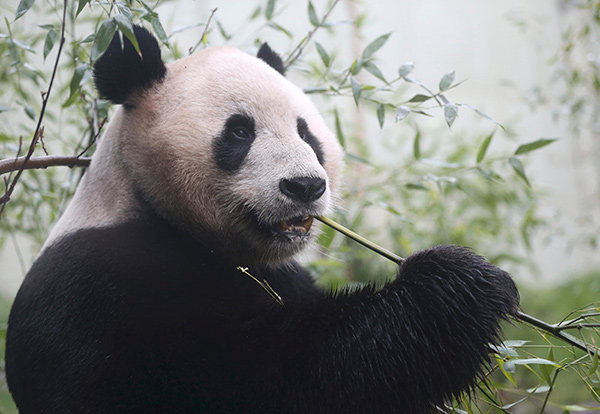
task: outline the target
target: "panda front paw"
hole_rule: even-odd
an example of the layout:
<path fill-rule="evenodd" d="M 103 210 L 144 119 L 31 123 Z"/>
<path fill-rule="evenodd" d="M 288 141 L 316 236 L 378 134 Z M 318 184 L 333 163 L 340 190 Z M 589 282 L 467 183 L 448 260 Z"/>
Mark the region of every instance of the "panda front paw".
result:
<path fill-rule="evenodd" d="M 440 303 L 443 309 L 454 308 L 459 314 L 466 313 L 490 322 L 516 315 L 519 304 L 519 295 L 515 283 L 507 272 L 490 263 L 483 257 L 474 253 L 471 249 L 452 245 L 441 245 L 417 252 L 407 258 L 400 267 L 397 282 L 410 289 L 412 294 L 431 297 L 433 303 Z"/>

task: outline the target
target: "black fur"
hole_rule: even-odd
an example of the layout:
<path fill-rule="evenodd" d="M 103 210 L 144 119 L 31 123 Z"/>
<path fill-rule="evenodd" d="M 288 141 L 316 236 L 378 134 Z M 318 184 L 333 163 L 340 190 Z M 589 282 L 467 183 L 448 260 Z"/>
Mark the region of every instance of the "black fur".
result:
<path fill-rule="evenodd" d="M 274 69 L 281 74 L 285 76 L 285 69 L 284 64 L 280 56 L 276 53 L 269 47 L 267 43 L 263 43 L 258 52 L 257 57 L 265 62 Z"/>
<path fill-rule="evenodd" d="M 239 114 L 236 114 L 229 117 L 220 136 L 214 139 L 213 144 L 213 156 L 218 167 L 223 170 L 233 172 L 240 168 L 248 153 L 255 138 L 255 124 L 253 119 L 247 116 Z"/>
<path fill-rule="evenodd" d="M 320 164 L 324 167 L 324 156 L 322 148 L 320 143 L 316 137 L 310 131 L 306 122 L 302 117 L 298 117 L 297 122 L 297 130 L 299 135 L 305 142 L 309 144 L 315 153 Z"/>
<path fill-rule="evenodd" d="M 436 247 L 414 254 L 401 266 L 398 278 L 377 292 L 371 287 L 335 296 L 327 295 L 316 289 L 306 272 L 296 264 L 275 268 L 249 268 L 250 274 L 267 281 L 285 301 L 281 307 L 252 279 L 235 268 L 241 264 L 225 260 L 209 246 L 205 246 L 158 218 L 149 218 L 112 228 L 81 230 L 51 245 L 36 261 L 19 291 L 9 318 L 6 366 L 9 386 L 22 414 L 76 413 L 435 413 L 434 406 L 470 387 L 488 359 L 487 345 L 498 340 L 499 322 L 515 312 L 518 300 L 515 287 L 508 274 L 466 249 L 449 246 Z"/>
<path fill-rule="evenodd" d="M 155 38 L 145 28 L 138 26 L 134 26 L 134 31 L 142 56 L 138 54 L 130 41 L 123 35 L 124 48 L 121 47 L 121 41 L 118 31 L 114 36 L 107 50 L 95 63 L 93 73 L 96 87 L 102 96 L 114 103 L 119 104 L 127 103 L 128 98 L 136 91 L 151 87 L 156 82 L 160 82 L 166 74 L 166 67 L 162 61 L 160 48 Z"/>

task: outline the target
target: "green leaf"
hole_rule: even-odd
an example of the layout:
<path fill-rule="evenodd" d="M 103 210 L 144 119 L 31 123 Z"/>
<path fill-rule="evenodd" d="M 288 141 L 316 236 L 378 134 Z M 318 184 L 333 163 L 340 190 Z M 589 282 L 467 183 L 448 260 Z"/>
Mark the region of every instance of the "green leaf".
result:
<path fill-rule="evenodd" d="M 117 2 L 117 6 L 121 14 L 125 16 L 130 22 L 133 21 L 133 15 L 130 8 L 128 7 L 126 3 L 121 2 Z"/>
<path fill-rule="evenodd" d="M 51 51 L 58 37 L 58 35 L 56 31 L 52 29 L 50 30 L 49 30 L 45 39 L 43 53 L 44 60 L 45 59 Z"/>
<path fill-rule="evenodd" d="M 76 99 L 78 95 L 80 88 L 80 84 L 83 77 L 87 69 L 87 64 L 82 64 L 78 66 L 74 71 L 73 76 L 70 82 L 70 95 L 66 102 L 63 105 L 63 107 L 67 107 L 71 105 Z"/>
<path fill-rule="evenodd" d="M 514 169 L 518 176 L 522 178 L 529 187 L 531 186 L 525 172 L 523 165 L 520 160 L 514 157 L 510 157 L 512 158 L 509 158 L 509 162 L 513 169 Z"/>
<path fill-rule="evenodd" d="M 15 17 L 15 21 L 21 17 L 32 7 L 35 2 L 35 0 L 20 0 L 19 5 L 18 5 Z"/>
<path fill-rule="evenodd" d="M 169 47 L 168 37 L 159 19 L 158 15 L 153 15 L 151 19 L 151 24 L 154 32 L 162 43 L 168 47 Z"/>
<path fill-rule="evenodd" d="M 560 367 L 560 364 L 557 364 L 556 362 L 541 358 L 527 358 L 523 359 L 515 359 L 511 361 L 516 365 L 530 365 L 534 364 L 545 365 L 549 365 L 557 367 Z"/>
<path fill-rule="evenodd" d="M 444 113 L 445 119 L 449 127 L 450 128 L 451 128 L 458 115 L 458 107 L 451 103 L 447 103 L 449 104 L 444 105 Z"/>
<path fill-rule="evenodd" d="M 76 13 L 76 17 L 80 14 L 84 7 L 88 4 L 90 0 L 79 0 L 78 5 L 78 7 Z"/>
<path fill-rule="evenodd" d="M 369 58 L 378 50 L 385 44 L 391 34 L 392 33 L 388 33 L 379 37 L 369 44 L 364 50 L 362 54 L 363 61 Z"/>
<path fill-rule="evenodd" d="M 320 57 L 325 67 L 329 67 L 330 66 L 331 60 L 327 52 L 320 43 L 319 43 L 315 41 L 315 46 Z"/>
<path fill-rule="evenodd" d="M 409 108 L 405 106 L 399 106 L 396 111 L 395 115 L 396 121 L 401 121 L 407 117 L 410 113 L 411 112 L 410 108 Z"/>
<path fill-rule="evenodd" d="M 292 39 L 293 37 L 293 35 L 286 29 L 282 26 L 275 22 L 269 22 L 268 25 L 270 27 L 285 34 L 288 38 Z"/>
<path fill-rule="evenodd" d="M 402 77 L 406 76 L 407 75 L 414 69 L 415 65 L 415 63 L 413 62 L 405 62 L 399 67 L 398 72 L 399 76 Z"/>
<path fill-rule="evenodd" d="M 407 102 L 413 103 L 417 103 L 424 102 L 432 98 L 432 96 L 425 95 L 421 94 L 418 94 L 414 96 Z"/>
<path fill-rule="evenodd" d="M 445 74 L 440 81 L 439 85 L 439 89 L 440 91 L 444 91 L 448 89 L 451 85 L 454 80 L 455 76 L 455 71 L 452 71 Z"/>
<path fill-rule="evenodd" d="M 488 148 L 493 137 L 494 133 L 493 132 L 487 136 L 482 143 L 477 154 L 476 162 L 479 164 L 484 158 L 486 154 Z"/>
<path fill-rule="evenodd" d="M 353 77 L 350 78 L 352 91 L 356 106 L 358 107 L 361 94 L 362 90 L 361 84 Z"/>
<path fill-rule="evenodd" d="M 514 371 L 514 367 L 515 366 L 510 363 L 512 361 L 504 361 L 504 360 L 500 358 L 496 358 L 496 361 L 501 371 L 508 380 L 517 388 L 517 384 L 512 374 L 515 370 Z"/>
<path fill-rule="evenodd" d="M 117 25 L 113 18 L 109 18 L 102 23 L 95 37 L 93 45 L 91 50 L 90 57 L 92 62 L 96 62 L 104 53 L 108 47 L 117 29 Z"/>
<path fill-rule="evenodd" d="M 499 174 L 492 170 L 482 169 L 484 168 L 477 167 L 477 171 L 483 175 L 484 177 L 490 181 L 495 182 L 503 182 L 504 180 Z"/>
<path fill-rule="evenodd" d="M 222 37 L 226 40 L 230 40 L 232 37 L 232 35 L 226 32 L 225 28 L 219 20 L 216 20 L 216 23 L 220 33 Z"/>
<path fill-rule="evenodd" d="M 377 118 L 379 123 L 380 129 L 384 127 L 383 126 L 385 121 L 385 108 L 383 104 L 379 104 L 378 103 L 376 112 L 377 114 Z"/>
<path fill-rule="evenodd" d="M 345 139 L 341 125 L 340 119 L 339 118 L 339 114 L 337 108 L 335 108 L 334 113 L 335 123 L 336 135 L 339 142 L 341 146 L 345 149 Z"/>
<path fill-rule="evenodd" d="M 350 72 L 353 76 L 359 73 L 362 68 L 363 64 L 363 60 L 359 58 L 353 62 L 350 68 Z"/>
<path fill-rule="evenodd" d="M 316 12 L 312 3 L 312 1 L 309 1 L 308 6 L 308 12 L 310 23 L 315 27 L 319 25 L 319 20 L 317 16 Z"/>
<path fill-rule="evenodd" d="M 421 157 L 420 144 L 420 140 L 421 136 L 420 131 L 417 131 L 416 135 L 415 136 L 413 146 L 413 150 L 414 158 L 418 161 Z"/>
<path fill-rule="evenodd" d="M 269 0 L 267 4 L 267 6 L 265 10 L 265 16 L 267 20 L 271 20 L 272 19 L 275 7 L 275 0 Z"/>
<path fill-rule="evenodd" d="M 27 116 L 31 119 L 35 121 L 36 119 L 36 115 L 34 109 L 30 105 L 26 105 L 24 108 L 24 110 Z"/>
<path fill-rule="evenodd" d="M 133 29 L 133 25 L 130 19 L 128 19 L 125 15 L 120 14 L 113 16 L 113 18 L 121 32 L 128 38 L 134 47 L 135 51 L 143 58 L 140 48 Z"/>
<path fill-rule="evenodd" d="M 404 186 L 408 189 L 414 190 L 429 191 L 427 187 L 424 184 L 420 183 L 408 183 Z"/>
<path fill-rule="evenodd" d="M 593 375 L 594 375 L 598 368 L 599 364 L 599 359 L 598 352 L 595 352 L 592 358 L 592 362 L 589 369 L 587 376 L 589 377 Z"/>
<path fill-rule="evenodd" d="M 527 153 L 543 147 L 548 145 L 558 140 L 557 138 L 549 139 L 544 138 L 528 143 L 519 146 L 514 155 L 519 155 Z"/>
<path fill-rule="evenodd" d="M 386 79 L 385 78 L 377 66 L 371 61 L 367 61 L 364 65 L 365 69 L 370 73 L 379 79 L 386 83 L 387 83 Z"/>

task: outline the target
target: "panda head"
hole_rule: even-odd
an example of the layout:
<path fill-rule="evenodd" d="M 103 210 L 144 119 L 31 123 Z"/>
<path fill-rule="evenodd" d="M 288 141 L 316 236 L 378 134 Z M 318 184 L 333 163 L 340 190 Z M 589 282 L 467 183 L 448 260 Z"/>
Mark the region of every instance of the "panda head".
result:
<path fill-rule="evenodd" d="M 264 44 L 256 58 L 230 47 L 209 48 L 165 66 L 161 59 L 158 43 L 150 33 L 141 27 L 134 27 L 141 53 L 137 53 L 129 41 L 116 35 L 109 48 L 93 67 L 97 90 L 106 98 L 122 106 L 113 117 L 100 144 L 111 147 L 111 151 L 97 151 L 104 167 L 114 164 L 125 170 L 124 179 L 131 195 L 160 216 L 229 257 L 248 263 L 272 264 L 283 262 L 308 244 L 314 236 L 313 217 L 330 213 L 338 193 L 342 162 L 342 151 L 335 137 L 327 128 L 317 109 L 302 92 L 284 77 L 282 60 Z"/>

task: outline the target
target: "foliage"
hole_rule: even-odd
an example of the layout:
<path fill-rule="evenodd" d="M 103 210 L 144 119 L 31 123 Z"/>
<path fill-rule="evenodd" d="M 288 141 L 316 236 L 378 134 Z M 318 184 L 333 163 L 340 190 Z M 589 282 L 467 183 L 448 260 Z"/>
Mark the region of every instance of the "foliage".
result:
<path fill-rule="evenodd" d="M 416 63 L 402 62 L 394 74 L 384 73 L 380 66 L 390 34 L 384 34 L 367 43 L 359 55 L 348 59 L 335 46 L 343 28 L 359 32 L 365 16 L 356 16 L 352 22 L 333 19 L 338 0 L 330 1 L 325 9 L 308 0 L 306 10 L 307 35 L 297 36 L 281 22 L 289 4 L 274 0 L 260 1 L 238 33 L 231 33 L 215 9 L 202 24 L 169 32 L 162 26 L 160 9 L 139 0 L 130 3 L 89 1 L 36 3 L 32 0 L 22 0 L 0 31 L 0 160 L 26 154 L 29 144 L 36 155 L 55 154 L 88 155 L 110 112 L 108 103 L 98 98 L 91 81 L 91 64 L 100 57 L 117 29 L 135 43 L 131 24 L 146 24 L 162 42 L 167 60 L 181 56 L 180 35 L 201 28 L 202 32 L 188 52 L 213 44 L 227 43 L 247 47 L 242 39 L 250 37 L 254 46 L 268 36 L 287 41 L 289 46 L 283 57 L 290 77 L 317 100 L 346 152 L 348 178 L 344 194 L 344 209 L 336 213 L 335 220 L 363 235 L 383 243 L 402 256 L 432 244 L 451 243 L 474 246 L 497 264 L 517 266 L 527 263 L 526 254 L 536 229 L 546 224 L 538 217 L 535 182 L 526 171 L 526 157 L 554 141 L 534 138 L 519 146 L 512 143 L 503 125 L 478 109 L 453 99 L 461 91 L 454 71 L 448 70 L 435 87 L 420 82 Z M 489 390 L 483 385 L 471 404 L 468 400 L 455 404 L 455 412 L 508 412 L 520 396 L 530 399 L 554 394 L 557 387 L 568 387 L 555 381 L 559 372 L 569 369 L 580 374 L 580 388 L 586 391 L 581 404 L 598 397 L 597 357 L 564 348 L 564 344 L 549 345 L 547 335 L 529 340 L 529 328 L 511 334 L 512 341 L 496 352 Z M 14 173 L 5 179 L 6 189 L 16 183 L 14 193 L 2 199 L 0 246 L 8 233 L 30 238 L 40 245 L 69 199 L 81 175 L 81 171 L 55 168 L 28 172 L 19 177 Z M 321 252 L 310 264 L 324 286 L 334 289 L 353 283 L 381 283 L 394 274 L 393 265 L 326 227 L 320 237 Z M 579 329 L 590 345 L 599 345 L 596 326 Z M 483 123 L 481 130 L 463 127 L 458 117 L 478 117 Z M 0 412 L 12 410 L 4 402 L 8 398 L 0 377 Z M 0 318 L 0 344 L 5 331 Z M 591 315 L 586 323 L 597 324 Z M 598 312 L 591 307 L 585 311 L 592 314 Z M 533 390 L 524 392 L 522 383 Z"/>

